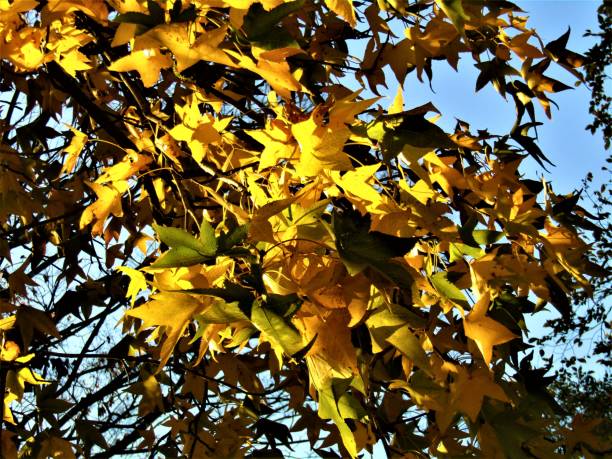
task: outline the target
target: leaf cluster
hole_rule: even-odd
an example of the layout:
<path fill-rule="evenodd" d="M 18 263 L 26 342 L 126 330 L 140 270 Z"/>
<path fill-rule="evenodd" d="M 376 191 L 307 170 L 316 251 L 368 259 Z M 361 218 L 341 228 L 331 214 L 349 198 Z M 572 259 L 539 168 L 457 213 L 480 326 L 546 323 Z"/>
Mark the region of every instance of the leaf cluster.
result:
<path fill-rule="evenodd" d="M 150 456 L 204 458 L 289 456 L 303 442 L 318 456 L 356 457 L 380 443 L 388 457 L 549 457 L 610 452 L 596 421 L 577 416 L 570 422 L 551 392 L 552 379 L 531 361 L 527 319 L 551 304 L 567 327 L 575 317 L 571 299 L 589 295 L 607 271 L 596 264 L 589 241 L 602 235 L 596 218 L 579 205 L 579 194 L 556 194 L 551 184 L 525 177 L 523 162 L 529 155 L 543 167 L 549 163 L 535 136 L 540 109 L 550 118 L 551 95 L 572 87 L 549 76 L 554 65 L 581 81 L 584 57 L 566 48 L 569 32 L 545 45 L 518 6 L 506 1 L 421 0 L 416 2 L 339 0 L 18 0 L 0 3 L 0 346 L 0 383 L 3 387 L 0 456 L 10 458 Z M 404 86 L 410 72 L 432 84 L 435 60 L 456 68 L 459 58 L 472 59 L 479 72 L 474 89 L 491 85 L 516 105 L 516 122 L 508 132 L 492 133 L 459 120 L 452 132 L 442 127 L 434 104 L 410 108 L 404 103 Z M 400 85 L 391 105 L 375 96 L 390 83 Z"/>

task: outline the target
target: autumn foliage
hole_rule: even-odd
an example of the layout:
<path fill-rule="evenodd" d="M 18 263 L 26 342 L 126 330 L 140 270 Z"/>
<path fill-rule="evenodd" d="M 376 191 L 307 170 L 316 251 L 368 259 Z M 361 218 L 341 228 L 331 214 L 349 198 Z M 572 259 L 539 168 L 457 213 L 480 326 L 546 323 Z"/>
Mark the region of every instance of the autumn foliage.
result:
<path fill-rule="evenodd" d="M 530 27 L 523 12 L 509 1 L 413 0 L 260 0 L 0 0 L 0 256 L 2 273 L 0 382 L 3 390 L 2 458 L 143 457 L 232 458 L 312 454 L 354 457 L 376 445 L 390 457 L 550 458 L 602 452 L 607 448 L 592 431 L 598 422 L 576 416 L 571 426 L 558 423 L 559 407 L 548 391 L 547 369 L 533 368 L 525 319 L 549 304 L 568 320 L 573 315 L 569 295 L 578 289 L 589 293 L 591 277 L 603 275 L 590 259 L 588 242 L 598 231 L 575 195 L 555 194 L 552 184 L 524 175 L 527 156 L 549 167 L 535 137 L 540 116 L 552 116 L 550 95 L 580 81 L 584 57 L 565 48 L 570 31 L 546 45 Z M 441 115 L 433 104 L 412 107 L 402 88 L 411 72 L 427 86 L 441 63 L 456 69 L 460 58 L 473 62 L 479 72 L 475 90 L 491 85 L 516 108 L 516 121 L 509 132 L 493 133 L 459 120 L 451 133 L 436 124 Z M 550 65 L 566 69 L 566 83 L 547 77 Z M 400 86 L 394 98 L 377 97 L 386 87 Z"/>

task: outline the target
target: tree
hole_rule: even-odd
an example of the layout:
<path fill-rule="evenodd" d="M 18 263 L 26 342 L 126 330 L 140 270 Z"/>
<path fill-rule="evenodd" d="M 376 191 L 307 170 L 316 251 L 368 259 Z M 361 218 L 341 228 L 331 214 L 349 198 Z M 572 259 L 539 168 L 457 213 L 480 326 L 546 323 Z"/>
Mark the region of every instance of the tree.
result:
<path fill-rule="evenodd" d="M 553 349 L 553 354 L 547 357 L 548 365 L 558 367 L 552 387 L 557 399 L 567 414 L 564 422 L 571 425 L 573 414 L 578 413 L 585 418 L 598 419 L 597 432 L 609 442 L 612 423 L 612 413 L 609 402 L 612 381 L 610 352 L 611 344 L 610 329 L 612 325 L 609 300 L 612 293 L 612 283 L 609 276 L 592 279 L 593 295 L 586 295 L 582 292 L 576 292 L 572 297 L 574 313 L 571 321 L 551 320 L 546 323 L 549 333 L 534 341 L 538 347 Z M 599 32 L 587 31 L 587 35 L 598 37 L 599 41 L 586 53 L 585 80 L 592 92 L 590 111 L 594 121 L 586 127 L 593 133 L 601 129 L 605 147 L 609 148 L 612 133 L 610 125 L 610 99 L 604 88 L 612 50 L 611 7 L 603 2 L 598 9 Z M 610 179 L 598 187 L 594 186 L 593 174 L 589 174 L 583 182 L 582 194 L 588 197 L 599 228 L 591 242 L 591 247 L 605 269 L 609 269 L 612 252 L 612 227 L 610 223 Z M 604 166 L 601 171 L 609 176 L 608 167 Z M 609 154 L 607 162 L 612 162 Z"/>
<path fill-rule="evenodd" d="M 543 168 L 549 162 L 537 143 L 537 103 L 551 117 L 549 94 L 570 88 L 546 74 L 550 65 L 559 65 L 580 80 L 584 57 L 565 48 L 570 31 L 545 46 L 518 7 L 507 1 L 482 1 L 234 0 L 150 1 L 132 0 L 17 0 L 0 2 L 0 52 L 2 107 L 0 166 L 0 252 L 3 284 L 0 381 L 3 385 L 2 457 L 279 457 L 297 447 L 300 434 L 321 457 L 354 456 L 380 442 L 388 457 L 545 457 L 606 454 L 610 448 L 597 434 L 597 421 L 577 416 L 569 426 L 548 388 L 552 379 L 532 364 L 525 319 L 549 302 L 570 324 L 573 292 L 590 292 L 592 280 L 606 276 L 585 240 L 601 231 L 578 202 L 579 194 L 556 194 L 550 184 L 525 177 L 520 163 L 529 155 Z M 438 112 L 433 104 L 405 108 L 401 88 L 409 72 L 432 82 L 435 60 L 457 68 L 459 57 L 472 58 L 479 72 L 475 89 L 490 85 L 516 105 L 516 123 L 509 132 L 495 135 L 459 119 L 452 133 L 435 124 Z M 400 84 L 390 107 L 376 96 L 389 79 Z"/>

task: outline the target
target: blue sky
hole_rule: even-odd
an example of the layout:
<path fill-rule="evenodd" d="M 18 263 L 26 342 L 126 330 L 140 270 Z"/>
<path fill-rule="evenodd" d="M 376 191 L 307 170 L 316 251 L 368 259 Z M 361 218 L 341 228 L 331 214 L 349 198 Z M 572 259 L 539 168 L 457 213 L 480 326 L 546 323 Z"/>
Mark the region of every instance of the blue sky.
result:
<path fill-rule="evenodd" d="M 543 175 L 552 182 L 555 193 L 568 193 L 580 187 L 580 181 L 590 171 L 595 174 L 597 183 L 607 179 L 600 171 L 605 161 L 605 151 L 600 134 L 593 135 L 584 128 L 592 120 L 588 112 L 590 90 L 582 85 L 574 89 L 551 95 L 551 99 L 559 105 L 559 109 L 552 107 L 552 120 L 548 120 L 536 101 L 537 110 L 536 117 L 545 124 L 538 128 L 539 144 L 543 151 L 557 167 L 549 167 L 549 174 L 532 161 L 526 162 L 523 171 L 532 178 Z M 507 133 L 515 121 L 515 109 L 511 97 L 507 102 L 488 84 L 476 94 L 475 83 L 478 73 L 471 58 L 467 56 L 460 60 L 458 73 L 454 71 L 443 61 L 434 62 L 433 95 L 427 84 L 419 83 L 414 73 L 410 74 L 405 85 L 404 97 L 407 108 L 431 101 L 444 114 L 439 123 L 449 130 L 454 126 L 456 117 L 470 123 L 472 130 L 487 129 L 492 133 Z M 525 0 L 516 2 L 530 17 L 529 25 L 537 30 L 545 43 L 557 38 L 571 26 L 571 32 L 568 48 L 574 51 L 584 53 L 596 42 L 592 37 L 582 37 L 587 29 L 598 30 L 596 11 L 601 2 L 586 0 Z M 572 86 L 576 79 L 565 70 L 553 64 L 549 69 L 548 75 Z M 395 94 L 393 89 L 390 93 L 390 98 Z"/>

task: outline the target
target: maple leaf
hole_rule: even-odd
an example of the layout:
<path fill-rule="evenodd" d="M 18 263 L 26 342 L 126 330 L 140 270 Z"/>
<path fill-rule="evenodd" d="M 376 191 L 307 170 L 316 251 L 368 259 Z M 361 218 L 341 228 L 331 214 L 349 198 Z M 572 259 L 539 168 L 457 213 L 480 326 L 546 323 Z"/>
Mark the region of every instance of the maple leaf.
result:
<path fill-rule="evenodd" d="M 121 204 L 122 189 L 126 189 L 128 185 L 124 182 L 118 182 L 111 186 L 105 185 L 101 185 L 97 183 L 86 183 L 96 194 L 98 199 L 84 210 L 79 223 L 81 229 L 93 222 L 92 231 L 92 235 L 99 235 L 103 233 L 104 225 L 105 221 L 111 214 L 117 217 L 123 216 L 123 210 Z"/>
<path fill-rule="evenodd" d="M 279 160 L 290 160 L 296 158 L 298 153 L 297 146 L 293 140 L 290 128 L 288 128 L 284 122 L 277 120 L 271 120 L 266 125 L 266 130 L 253 130 L 245 131 L 252 137 L 264 146 L 264 150 L 261 153 L 258 169 L 259 171 L 278 164 Z"/>
<path fill-rule="evenodd" d="M 475 423 L 482 407 L 483 402 L 486 397 L 505 402 L 509 402 L 509 399 L 503 390 L 493 379 L 491 372 L 486 368 L 479 368 L 472 371 L 459 366 L 457 366 L 458 373 L 453 376 L 454 380 L 450 387 L 451 394 L 449 399 L 448 412 L 441 417 L 447 421 L 441 424 L 442 431 L 446 430 L 454 414 L 454 411 L 459 411 L 467 415 L 470 420 Z"/>
<path fill-rule="evenodd" d="M 303 350 L 308 343 L 303 341 L 300 334 L 293 324 L 284 317 L 278 314 L 274 310 L 259 302 L 255 301 L 252 306 L 251 315 L 251 320 L 256 327 L 262 332 L 264 337 L 271 342 L 279 360 L 282 361 L 282 353 L 291 356 Z"/>
<path fill-rule="evenodd" d="M 415 238 L 401 238 L 374 231 L 369 231 L 370 223 L 369 215 L 362 217 L 357 211 L 340 207 L 335 209 L 332 218 L 332 223 L 337 249 L 344 264 L 351 275 L 355 275 L 367 268 L 372 268 L 402 288 L 410 288 L 412 281 L 411 273 L 399 262 L 395 263 L 390 259 L 403 256 L 418 242 Z M 339 200 L 339 204 L 344 204 Z"/>
<path fill-rule="evenodd" d="M 145 375 L 141 381 L 132 385 L 127 391 L 134 394 L 141 395 L 141 399 L 138 412 L 141 417 L 156 410 L 162 410 L 164 409 L 161 389 L 159 384 L 154 375 Z"/>
<path fill-rule="evenodd" d="M 325 0 L 326 5 L 335 13 L 345 19 L 351 26 L 351 27 L 355 27 L 356 21 L 355 11 L 351 0 Z"/>
<path fill-rule="evenodd" d="M 188 324 L 193 320 L 197 314 L 202 312 L 206 307 L 206 301 L 188 294 L 178 293 L 162 292 L 152 296 L 149 301 L 141 306 L 127 311 L 124 315 L 142 320 L 141 330 L 153 327 L 164 327 L 159 331 L 166 336 L 160 348 L 160 359 L 159 370 L 163 367 L 170 357 L 174 348 L 183 334 Z"/>
<path fill-rule="evenodd" d="M 292 73 L 290 67 L 283 54 L 278 55 L 272 54 L 265 54 L 262 49 L 256 62 L 248 56 L 232 51 L 226 53 L 234 57 L 238 61 L 237 66 L 247 69 L 259 75 L 268 82 L 274 91 L 280 96 L 288 100 L 291 96 L 291 91 L 300 91 L 305 90 Z"/>
<path fill-rule="evenodd" d="M 566 49 L 570 31 L 545 46 L 520 9 L 509 2 L 301 0 L 0 0 L 0 60 L 2 64 L 0 139 L 0 258 L 8 260 L 0 303 L 0 357 L 5 386 L 3 419 L 14 424 L 0 439 L 4 456 L 72 457 L 102 450 L 118 455 L 147 450 L 182 457 L 279 456 L 297 440 L 276 417 L 300 417 L 291 431 L 304 430 L 316 454 L 355 457 L 387 437 L 389 450 L 399 457 L 553 457 L 564 447 L 569 454 L 599 449 L 597 421 L 575 420 L 572 428 L 559 424 L 543 370 L 512 362 L 524 324 L 524 315 L 538 310 L 530 296 L 550 302 L 570 320 L 572 299 L 587 294 L 606 272 L 588 259 L 604 233 L 578 204 L 579 194 L 556 198 L 549 186 L 524 177 L 522 150 L 542 164 L 547 161 L 533 128 L 539 127 L 534 98 L 550 113 L 550 94 L 569 88 L 548 69 L 557 64 L 579 79 L 583 57 Z M 432 81 L 442 62 L 461 73 L 460 56 L 477 65 L 476 89 L 491 83 L 502 95 L 510 94 L 517 108 L 516 124 L 507 131 L 471 133 L 469 124 L 461 119 L 450 136 L 434 122 L 442 114 L 430 103 L 405 111 L 403 84 L 411 71 Z M 391 72 L 400 84 L 393 102 L 372 106 L 377 99 L 363 100 L 358 89 L 384 87 Z M 130 305 L 122 318 L 124 337 L 104 332 L 126 297 Z M 111 445 L 113 421 L 139 419 L 122 425 L 122 440 Z M 49 385 L 38 376 L 39 367 L 58 379 Z M 353 40 L 365 41 L 356 56 Z M 516 57 L 523 62 L 520 73 L 513 67 Z M 467 289 L 479 300 L 472 308 Z M 127 398 L 117 392 L 129 386 Z"/>
<path fill-rule="evenodd" d="M 14 400 L 21 401 L 24 395 L 25 389 L 25 383 L 32 385 L 45 385 L 50 383 L 45 380 L 37 373 L 33 371 L 27 366 L 24 366 L 16 371 L 10 369 L 6 377 L 7 398 L 8 396 L 11 401 Z M 24 364 L 32 360 L 36 356 L 33 354 L 29 354 L 17 358 L 13 361 Z"/>
<path fill-rule="evenodd" d="M 61 66 L 67 73 L 73 77 L 76 77 L 76 73 L 79 71 L 84 71 L 89 70 L 93 68 L 88 58 L 83 54 L 77 50 L 71 50 L 70 52 L 62 54 L 62 58 L 58 61 Z"/>
<path fill-rule="evenodd" d="M 70 143 L 63 151 L 67 156 L 64 161 L 61 172 L 71 173 L 74 169 L 76 165 L 79 156 L 88 139 L 87 135 L 71 127 L 70 128 L 74 135 L 71 140 Z"/>
<path fill-rule="evenodd" d="M 491 363 L 493 348 L 496 345 L 503 344 L 518 337 L 500 323 L 485 315 L 490 303 L 490 298 L 488 294 L 484 294 L 474 307 L 469 315 L 464 319 L 463 323 L 465 335 L 476 343 L 487 365 Z"/>
<path fill-rule="evenodd" d="M 77 11 L 82 12 L 102 22 L 106 22 L 108 18 L 108 10 L 104 1 L 102 0 L 49 0 L 45 5 L 44 14 L 49 14 L 54 18 L 60 18 L 64 15 Z"/>
<path fill-rule="evenodd" d="M 300 314 L 295 323 L 304 337 L 305 342 L 315 341 L 307 354 L 306 360 L 312 376 L 313 382 L 318 388 L 325 385 L 326 381 L 333 377 L 342 378 L 349 378 L 358 374 L 358 365 L 356 352 L 351 342 L 351 335 L 350 330 L 347 326 L 350 320 L 350 316 L 346 308 L 327 312 L 318 316 L 308 316 Z"/>
<path fill-rule="evenodd" d="M 203 33 L 194 41 L 192 31 L 181 24 L 165 24 L 158 26 L 147 32 L 146 37 L 154 38 L 158 42 L 170 50 L 176 59 L 176 70 L 180 73 L 202 60 L 214 62 L 231 67 L 237 66 L 224 50 L 219 47 L 227 33 L 227 27 L 222 27 L 210 30 Z"/>
<path fill-rule="evenodd" d="M 67 440 L 47 434 L 43 441 L 42 441 L 40 453 L 43 457 L 50 457 L 62 459 L 77 459 L 73 449 L 73 445 Z"/>
<path fill-rule="evenodd" d="M 591 451 L 603 451 L 607 448 L 602 438 L 597 435 L 592 431 L 603 422 L 603 419 L 587 419 L 581 414 L 576 414 L 573 419 L 571 424 L 571 428 L 565 428 L 566 444 L 569 451 L 574 451 L 581 445 L 587 445 L 587 448 Z"/>
<path fill-rule="evenodd" d="M 469 19 L 464 10 L 462 4 L 462 0 L 436 0 L 436 4 L 440 7 L 453 23 L 457 29 L 461 34 L 464 34 L 464 29 L 465 21 Z"/>
<path fill-rule="evenodd" d="M 125 72 L 134 70 L 138 72 L 145 87 L 150 87 L 154 85 L 159 81 L 161 70 L 172 66 L 172 61 L 169 55 L 164 54 L 157 48 L 146 48 L 133 51 L 128 55 L 121 58 L 113 62 L 108 68 L 109 71 Z"/>
<path fill-rule="evenodd" d="M 352 166 L 348 155 L 343 151 L 345 143 L 352 134 L 347 125 L 352 124 L 356 116 L 378 99 L 373 99 L 358 101 L 353 101 L 359 93 L 354 93 L 344 99 L 337 101 L 331 109 L 321 106 L 314 109 L 308 119 L 292 125 L 291 132 L 298 143 L 301 151 L 296 170 L 299 175 L 310 176 L 316 175 L 324 169 L 335 170 L 351 170 Z M 327 115 L 328 121 L 324 120 Z"/>
<path fill-rule="evenodd" d="M 317 113 L 313 112 L 312 116 L 308 120 L 292 125 L 292 133 L 298 144 L 301 152 L 299 162 L 296 168 L 298 175 L 313 176 L 319 174 L 323 169 L 340 170 L 350 170 L 352 167 L 349 157 L 342 151 L 345 143 L 349 137 L 349 132 L 339 133 L 327 127 L 317 123 Z"/>
<path fill-rule="evenodd" d="M 48 59 L 46 53 L 42 51 L 43 34 L 41 30 L 27 27 L 24 27 L 19 30 L 12 33 L 11 40 L 3 48 L 2 55 L 8 59 L 19 69 L 26 70 L 33 70 L 37 68 Z"/>
<path fill-rule="evenodd" d="M 116 268 L 116 270 L 125 274 L 130 278 L 130 283 L 126 293 L 126 297 L 131 297 L 131 306 L 133 307 L 139 293 L 147 289 L 148 288 L 146 280 L 144 275 L 141 271 L 125 266 L 120 266 Z"/>

